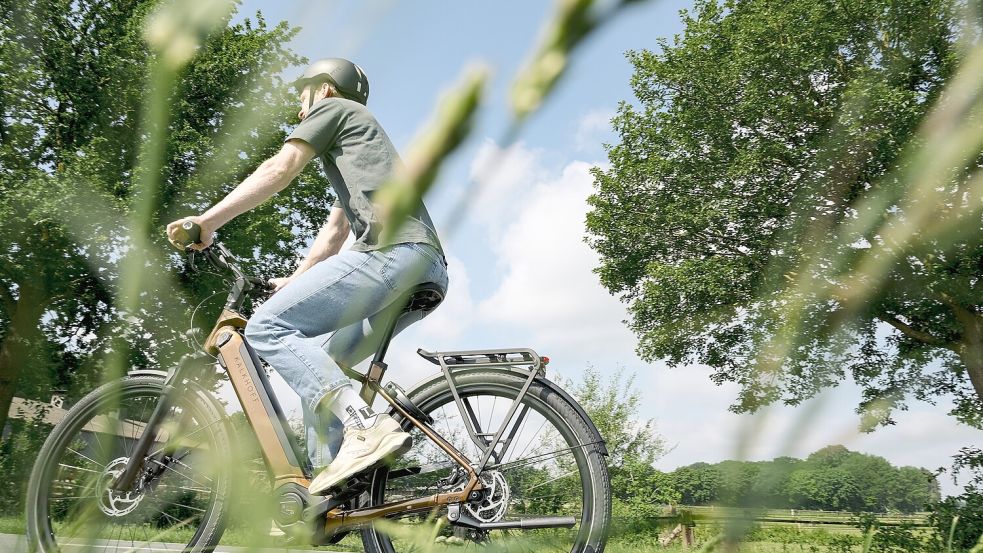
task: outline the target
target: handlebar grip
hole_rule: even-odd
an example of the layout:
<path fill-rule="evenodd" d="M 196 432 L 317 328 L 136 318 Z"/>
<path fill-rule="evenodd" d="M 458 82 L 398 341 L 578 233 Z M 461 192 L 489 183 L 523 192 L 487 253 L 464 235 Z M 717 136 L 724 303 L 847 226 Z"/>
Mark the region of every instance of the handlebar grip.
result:
<path fill-rule="evenodd" d="M 183 250 L 189 246 L 200 242 L 201 232 L 201 226 L 191 221 L 184 221 L 178 229 L 175 245 Z"/>

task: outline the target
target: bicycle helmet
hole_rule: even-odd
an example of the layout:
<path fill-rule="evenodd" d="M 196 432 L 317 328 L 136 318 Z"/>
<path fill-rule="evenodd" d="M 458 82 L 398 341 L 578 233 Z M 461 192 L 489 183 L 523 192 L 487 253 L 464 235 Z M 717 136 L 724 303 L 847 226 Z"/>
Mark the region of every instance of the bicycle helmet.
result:
<path fill-rule="evenodd" d="M 310 84 L 315 84 L 323 82 L 328 82 L 334 86 L 340 94 L 347 98 L 365 105 L 367 101 L 369 92 L 369 85 L 367 77 L 364 72 L 359 66 L 348 60 L 340 58 L 326 58 L 312 62 L 294 84 L 300 90 Z"/>

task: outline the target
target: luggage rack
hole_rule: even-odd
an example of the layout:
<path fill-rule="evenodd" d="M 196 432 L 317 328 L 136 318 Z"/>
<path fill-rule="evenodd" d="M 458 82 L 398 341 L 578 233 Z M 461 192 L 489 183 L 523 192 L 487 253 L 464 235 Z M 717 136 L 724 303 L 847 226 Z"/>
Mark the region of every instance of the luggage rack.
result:
<path fill-rule="evenodd" d="M 528 348 L 515 348 L 511 349 L 471 350 L 440 352 L 429 352 L 419 348 L 417 352 L 420 356 L 434 364 L 449 367 L 453 366 L 484 367 L 505 367 L 526 366 L 538 372 L 542 372 L 549 361 L 549 357 L 542 357 L 533 350 Z"/>

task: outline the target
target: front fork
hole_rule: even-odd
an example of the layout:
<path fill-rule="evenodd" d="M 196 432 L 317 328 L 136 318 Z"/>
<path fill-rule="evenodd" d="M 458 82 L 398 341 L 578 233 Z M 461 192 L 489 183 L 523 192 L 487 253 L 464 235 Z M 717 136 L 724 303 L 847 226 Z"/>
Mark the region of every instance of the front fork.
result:
<path fill-rule="evenodd" d="M 183 382 L 191 366 L 202 363 L 201 354 L 183 356 L 177 365 L 170 370 L 166 376 L 160 399 L 145 426 L 141 435 L 138 440 L 122 473 L 115 479 L 111 486 L 114 491 L 121 492 L 132 491 L 134 483 L 144 468 L 147 461 L 147 455 L 157 438 L 159 425 L 174 406 L 179 393 L 179 384 Z M 161 449 L 159 457 L 164 458 L 172 456 L 178 444 L 176 440 Z M 178 428 L 183 429 L 188 421 L 186 419 L 191 416 L 190 410 L 186 410 L 182 413 Z"/>

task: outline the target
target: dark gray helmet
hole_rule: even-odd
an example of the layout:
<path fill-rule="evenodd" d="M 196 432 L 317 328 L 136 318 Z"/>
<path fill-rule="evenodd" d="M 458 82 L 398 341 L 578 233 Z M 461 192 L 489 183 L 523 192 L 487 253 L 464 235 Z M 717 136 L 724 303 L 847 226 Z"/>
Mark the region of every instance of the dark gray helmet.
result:
<path fill-rule="evenodd" d="M 365 105 L 367 101 L 369 92 L 369 85 L 367 77 L 359 66 L 348 60 L 340 58 L 327 58 L 313 62 L 295 82 L 295 86 L 301 90 L 309 84 L 315 84 L 326 81 L 330 83 L 345 97 Z"/>

